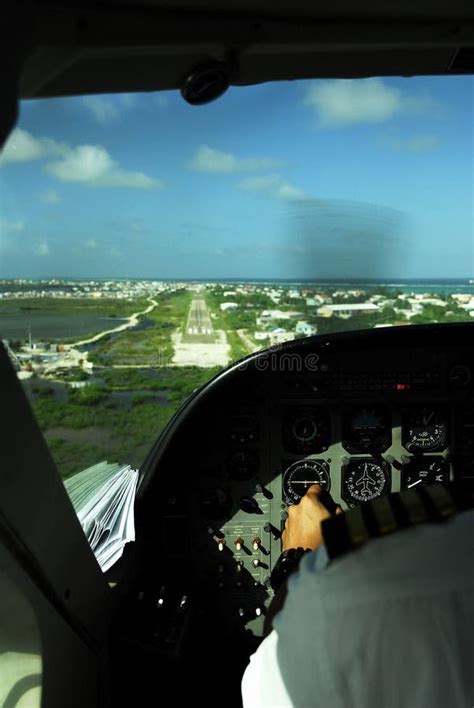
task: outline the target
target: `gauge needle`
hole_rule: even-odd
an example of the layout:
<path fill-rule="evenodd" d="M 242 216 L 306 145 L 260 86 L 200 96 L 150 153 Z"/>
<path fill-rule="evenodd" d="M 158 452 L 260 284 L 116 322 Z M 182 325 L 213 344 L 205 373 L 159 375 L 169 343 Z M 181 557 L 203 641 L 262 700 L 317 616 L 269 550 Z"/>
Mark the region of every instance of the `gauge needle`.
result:
<path fill-rule="evenodd" d="M 411 488 L 415 486 L 423 481 L 424 480 L 420 479 L 415 482 L 407 486 L 409 487 L 406 488 Z"/>
<path fill-rule="evenodd" d="M 296 481 L 291 481 L 291 484 L 320 484 L 320 480 L 294 480 Z"/>

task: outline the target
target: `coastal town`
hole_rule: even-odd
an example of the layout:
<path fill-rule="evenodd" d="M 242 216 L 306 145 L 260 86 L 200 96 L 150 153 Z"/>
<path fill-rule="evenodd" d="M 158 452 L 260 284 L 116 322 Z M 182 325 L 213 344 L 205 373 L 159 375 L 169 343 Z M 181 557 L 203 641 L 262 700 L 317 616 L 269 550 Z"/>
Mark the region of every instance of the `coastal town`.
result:
<path fill-rule="evenodd" d="M 90 280 L 84 281 L 52 279 L 39 281 L 22 280 L 0 281 L 1 336 L 21 377 L 27 377 L 35 372 L 45 377 L 55 377 L 58 371 L 80 369 L 91 372 L 96 365 L 157 366 L 160 352 L 167 350 L 167 366 L 227 366 L 231 361 L 263 348 L 280 344 L 292 339 L 348 329 L 376 328 L 435 322 L 468 321 L 474 316 L 474 288 L 464 288 L 462 292 L 433 292 L 433 287 L 427 290 L 371 285 L 367 287 L 341 287 L 335 284 L 219 283 L 113 280 Z M 160 306 L 178 301 L 180 321 L 169 322 L 166 345 L 152 352 L 153 330 L 163 325 Z M 81 318 L 85 302 L 90 315 L 97 314 L 85 336 L 75 336 L 68 328 L 75 318 Z M 207 321 L 206 327 L 193 324 L 193 303 L 200 297 L 201 318 Z M 47 326 L 66 315 L 68 324 L 62 333 Z M 119 308 L 114 317 L 98 316 L 112 303 Z M 140 360 L 139 349 L 147 352 Z"/>
<path fill-rule="evenodd" d="M 124 460 L 139 468 L 153 442 L 180 405 L 197 389 L 227 366 L 260 349 L 278 346 L 292 339 L 340 331 L 439 322 L 472 321 L 474 314 L 474 283 L 444 286 L 333 283 L 189 282 L 142 280 L 85 280 L 50 279 L 0 281 L 0 336 L 57 466 L 63 478 L 100 460 Z"/>

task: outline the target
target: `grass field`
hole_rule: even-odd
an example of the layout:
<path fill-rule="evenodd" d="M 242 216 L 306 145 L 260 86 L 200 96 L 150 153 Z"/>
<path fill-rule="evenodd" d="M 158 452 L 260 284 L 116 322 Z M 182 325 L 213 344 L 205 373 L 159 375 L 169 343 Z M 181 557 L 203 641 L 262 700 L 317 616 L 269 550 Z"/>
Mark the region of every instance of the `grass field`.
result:
<path fill-rule="evenodd" d="M 90 348 L 88 359 L 97 365 L 123 365 L 162 366 L 170 362 L 173 354 L 171 335 L 178 329 L 184 326 L 192 297 L 192 293 L 188 291 L 179 291 L 157 297 L 158 305 L 154 310 L 145 316 L 147 328 L 125 331 L 105 338 L 96 345 Z"/>
<path fill-rule="evenodd" d="M 109 298 L 57 298 L 45 297 L 43 298 L 10 298 L 6 300 L 0 300 L 0 314 L 15 311 L 24 313 L 31 312 L 39 312 L 47 314 L 66 314 L 70 316 L 85 314 L 112 317 L 127 317 L 139 310 L 145 308 L 148 303 L 147 298 L 137 298 L 132 300 Z"/>

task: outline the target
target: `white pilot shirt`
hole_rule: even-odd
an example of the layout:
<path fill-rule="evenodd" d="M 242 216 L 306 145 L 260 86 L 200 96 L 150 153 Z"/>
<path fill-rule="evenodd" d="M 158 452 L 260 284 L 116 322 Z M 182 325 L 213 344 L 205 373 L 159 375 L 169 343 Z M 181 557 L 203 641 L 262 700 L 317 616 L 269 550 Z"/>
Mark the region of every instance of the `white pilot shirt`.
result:
<path fill-rule="evenodd" d="M 299 570 L 290 577 L 284 608 L 274 618 L 272 631 L 251 657 L 242 681 L 243 708 L 474 708 L 474 510 L 461 513 L 442 523 L 425 524 L 370 541 L 360 549 L 336 560 L 324 568 L 325 547 L 302 558 Z"/>

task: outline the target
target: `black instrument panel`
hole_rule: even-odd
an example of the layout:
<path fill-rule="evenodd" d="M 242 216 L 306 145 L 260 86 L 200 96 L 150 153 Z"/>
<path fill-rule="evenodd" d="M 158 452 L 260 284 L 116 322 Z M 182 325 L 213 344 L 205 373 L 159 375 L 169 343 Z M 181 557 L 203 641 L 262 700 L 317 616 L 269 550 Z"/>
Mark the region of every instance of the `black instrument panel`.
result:
<path fill-rule="evenodd" d="M 472 324 L 353 333 L 299 340 L 255 356 L 219 376 L 176 416 L 149 459 L 147 476 L 141 488 L 137 516 L 146 558 L 160 557 L 159 565 L 144 564 L 145 584 L 191 589 L 206 619 L 206 631 L 218 641 L 240 637 L 243 646 L 261 638 L 265 611 L 272 597 L 268 579 L 281 550 L 281 534 L 290 505 L 298 503 L 310 483 L 320 483 L 343 508 L 362 504 L 381 495 L 420 484 L 474 476 L 474 373 L 473 328 Z"/>

